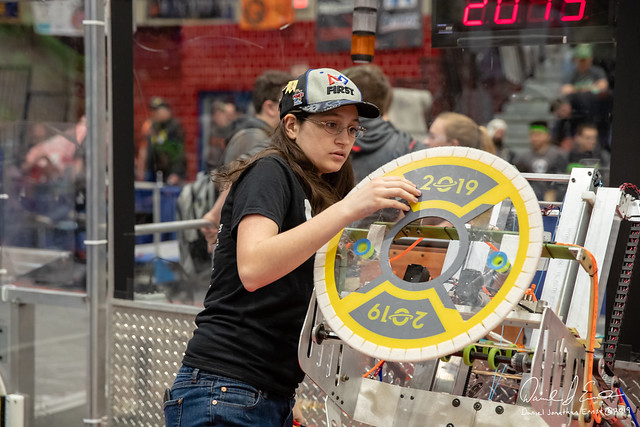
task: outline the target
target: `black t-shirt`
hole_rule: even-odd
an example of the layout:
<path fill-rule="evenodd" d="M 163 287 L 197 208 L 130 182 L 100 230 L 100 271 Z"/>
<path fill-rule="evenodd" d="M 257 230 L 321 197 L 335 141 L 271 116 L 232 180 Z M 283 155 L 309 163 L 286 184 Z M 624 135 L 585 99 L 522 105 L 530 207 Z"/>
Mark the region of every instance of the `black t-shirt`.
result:
<path fill-rule="evenodd" d="M 292 170 L 285 161 L 277 157 L 267 157 L 257 161 L 232 186 L 221 213 L 221 223 L 210 286 L 204 301 L 204 309 L 196 318 L 197 328 L 187 347 L 183 361 L 185 365 L 245 382 L 259 389 L 290 397 L 304 376 L 297 359 L 298 340 L 313 288 L 313 257 L 282 278 L 254 292 L 248 292 L 243 286 L 238 274 L 236 254 L 237 227 L 243 217 L 252 214 L 262 215 L 277 222 L 280 233 L 294 228 L 311 217 L 311 208 L 304 191 Z"/>

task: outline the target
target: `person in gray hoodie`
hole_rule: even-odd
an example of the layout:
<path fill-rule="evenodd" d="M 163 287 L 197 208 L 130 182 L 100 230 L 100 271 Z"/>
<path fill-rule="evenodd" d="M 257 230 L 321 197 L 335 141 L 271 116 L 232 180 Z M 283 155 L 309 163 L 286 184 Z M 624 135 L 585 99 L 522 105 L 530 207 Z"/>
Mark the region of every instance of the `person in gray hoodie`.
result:
<path fill-rule="evenodd" d="M 354 173 L 355 183 L 359 182 L 376 169 L 392 160 L 410 152 L 416 143 L 413 137 L 407 133 L 396 128 L 386 118 L 393 96 L 392 87 L 389 80 L 380 67 L 370 64 L 366 64 L 348 68 L 342 71 L 345 76 L 353 81 L 362 93 L 362 100 L 374 104 L 379 108 L 381 116 L 373 119 L 361 118 L 361 125 L 367 129 L 364 135 L 356 139 L 350 155 Z"/>

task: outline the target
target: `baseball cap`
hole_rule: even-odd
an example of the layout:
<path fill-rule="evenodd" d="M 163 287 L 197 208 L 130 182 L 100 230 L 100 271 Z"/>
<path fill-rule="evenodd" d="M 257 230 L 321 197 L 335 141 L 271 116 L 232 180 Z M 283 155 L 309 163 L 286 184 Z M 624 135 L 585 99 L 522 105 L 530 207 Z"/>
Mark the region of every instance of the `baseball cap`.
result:
<path fill-rule="evenodd" d="M 169 105 L 166 100 L 161 97 L 156 96 L 151 99 L 150 104 L 151 109 L 155 109 L 163 107 L 169 107 Z"/>
<path fill-rule="evenodd" d="M 293 110 L 300 110 L 310 113 L 320 113 L 347 105 L 355 105 L 360 116 L 367 118 L 374 118 L 379 116 L 379 110 L 374 104 L 363 102 L 361 92 L 353 82 L 337 70 L 327 68 L 309 69 L 296 79 L 289 82 L 283 90 L 283 95 L 280 102 L 280 119 Z"/>
<path fill-rule="evenodd" d="M 574 57 L 579 59 L 590 58 L 593 56 L 593 50 L 591 45 L 589 44 L 580 44 L 574 48 L 573 55 Z"/>

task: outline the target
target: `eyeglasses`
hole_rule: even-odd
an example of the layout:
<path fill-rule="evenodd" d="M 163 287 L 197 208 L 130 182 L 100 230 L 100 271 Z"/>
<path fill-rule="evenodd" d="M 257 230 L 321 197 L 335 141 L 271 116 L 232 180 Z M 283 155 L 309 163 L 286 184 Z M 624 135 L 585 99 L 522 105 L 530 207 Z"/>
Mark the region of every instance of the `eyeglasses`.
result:
<path fill-rule="evenodd" d="M 301 120 L 306 120 L 323 127 L 326 132 L 333 135 L 337 135 L 341 134 L 343 130 L 347 129 L 347 133 L 349 137 L 353 138 L 357 138 L 362 136 L 367 130 L 367 129 L 361 126 L 353 126 L 339 127 L 338 123 L 334 121 L 318 121 L 308 118 L 304 118 Z"/>

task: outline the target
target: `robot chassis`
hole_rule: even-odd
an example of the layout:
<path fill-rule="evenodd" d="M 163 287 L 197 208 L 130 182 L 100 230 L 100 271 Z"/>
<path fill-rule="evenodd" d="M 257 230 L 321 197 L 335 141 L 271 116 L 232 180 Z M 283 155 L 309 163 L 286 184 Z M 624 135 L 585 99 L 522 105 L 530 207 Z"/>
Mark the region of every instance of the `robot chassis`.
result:
<path fill-rule="evenodd" d="M 570 177 L 528 175 L 528 181 L 564 180 L 567 189 L 562 204 L 539 203 L 526 179 L 515 168 L 493 155 L 469 148 L 446 147 L 406 155 L 378 169 L 357 186 L 382 175 L 403 175 L 423 190 L 421 198 L 406 215 L 382 211 L 345 229 L 316 254 L 315 269 L 316 292 L 309 306 L 300 341 L 299 359 L 304 372 L 326 394 L 325 407 L 328 426 L 341 426 L 341 411 L 354 421 L 375 426 L 590 426 L 595 425 L 638 426 L 636 415 L 640 385 L 629 376 L 640 369 L 628 362 L 619 362 L 619 376 L 614 373 L 615 354 L 640 228 L 632 221 L 610 325 L 598 321 L 621 222 L 636 217 L 639 203 L 621 189 L 602 187 L 597 169 L 574 169 Z"/>

